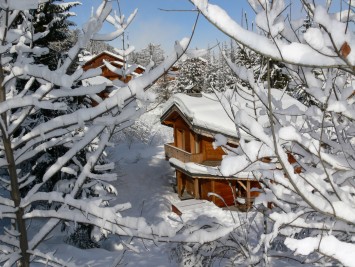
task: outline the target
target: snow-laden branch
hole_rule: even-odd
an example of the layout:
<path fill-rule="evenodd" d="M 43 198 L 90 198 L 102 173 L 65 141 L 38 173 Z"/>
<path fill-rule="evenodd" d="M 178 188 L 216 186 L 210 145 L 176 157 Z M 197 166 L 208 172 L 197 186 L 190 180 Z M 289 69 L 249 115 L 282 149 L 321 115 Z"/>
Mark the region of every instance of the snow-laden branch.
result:
<path fill-rule="evenodd" d="M 1 196 L 0 197 L 0 204 L 11 207 L 14 207 L 14 204 L 12 200 L 5 198 Z"/>
<path fill-rule="evenodd" d="M 35 210 L 26 214 L 24 218 L 55 218 L 73 221 L 97 226 L 112 233 L 125 236 L 130 236 L 163 242 L 173 242 L 196 243 L 200 243 L 211 242 L 227 235 L 234 230 L 234 227 L 221 227 L 199 228 L 192 232 L 180 234 L 182 235 L 176 234 L 182 227 L 172 228 L 170 224 L 162 222 L 157 225 L 148 225 L 144 218 L 122 217 L 115 216 L 105 213 L 106 217 L 99 217 L 91 216 L 90 211 L 87 215 L 82 212 L 73 210 L 63 210 L 59 212 L 52 210 Z"/>
<path fill-rule="evenodd" d="M 97 84 L 99 85 L 82 86 L 75 89 L 70 89 L 62 88 L 57 90 L 53 90 L 45 96 L 45 99 L 57 99 L 61 97 L 74 96 L 82 96 L 94 94 L 97 94 L 101 92 L 105 89 L 107 85 L 105 84 Z"/>
<path fill-rule="evenodd" d="M 333 201 L 331 204 L 328 200 L 321 196 L 304 190 L 302 189 L 307 188 L 307 183 L 301 179 L 299 179 L 297 174 L 294 173 L 294 169 L 292 165 L 288 162 L 288 157 L 281 145 L 277 144 L 277 148 L 279 152 L 279 158 L 280 162 L 287 171 L 287 175 L 294 188 L 297 192 L 311 207 L 320 212 L 323 212 L 330 215 L 335 215 L 340 219 L 351 224 L 355 224 L 355 215 L 351 217 L 351 214 L 355 214 L 355 211 L 353 207 L 344 205 L 344 203 L 340 201 Z M 243 111 L 239 111 L 236 116 L 236 123 L 243 125 L 252 132 L 260 140 L 266 144 L 271 148 L 274 149 L 274 145 L 270 136 L 265 133 L 263 128 L 254 120 Z"/>
<path fill-rule="evenodd" d="M 70 259 L 67 261 L 62 260 L 58 258 L 54 255 L 55 253 L 56 252 L 50 253 L 43 253 L 39 250 L 37 249 L 35 250 L 29 250 L 28 253 L 31 254 L 31 261 L 34 262 L 38 262 L 44 264 L 48 266 L 53 266 L 72 267 L 76 267 L 77 265 L 73 263 L 70 262 Z"/>
<path fill-rule="evenodd" d="M 51 204 L 55 202 L 58 203 L 64 204 L 77 209 L 86 214 L 89 214 L 97 217 L 102 218 L 104 214 L 105 219 L 114 220 L 117 216 L 117 212 L 130 208 L 130 204 L 128 203 L 122 204 L 118 204 L 112 207 L 101 207 L 102 201 L 101 199 L 87 200 L 76 199 L 69 195 L 65 195 L 61 192 L 48 192 L 50 193 L 42 192 L 38 192 L 30 196 L 23 199 L 21 206 L 25 208 L 26 207 L 37 201 L 45 201 Z"/>
<path fill-rule="evenodd" d="M 319 146 L 319 141 L 315 140 L 309 139 L 297 132 L 297 131 L 294 127 L 290 126 L 286 127 L 284 127 L 280 129 L 279 133 L 279 137 L 287 141 L 294 141 L 298 143 L 309 151 L 315 155 L 318 155 L 317 147 Z M 351 162 L 347 161 L 342 157 L 336 157 L 338 156 L 327 154 L 322 151 L 320 152 L 319 152 L 322 159 L 331 166 L 335 169 L 340 170 L 346 171 L 351 169 Z M 355 164 L 355 162 L 352 163 Z"/>
<path fill-rule="evenodd" d="M 45 135 L 44 139 L 42 135 L 26 143 L 26 145 L 15 151 L 15 159 L 17 164 L 20 164 L 46 150 L 56 146 L 71 142 L 76 141 L 76 139 L 72 137 L 71 132 L 77 128 L 73 126 L 66 129 L 60 129 L 53 131 L 49 134 Z M 41 144 L 34 148 L 32 147 L 39 142 Z M 0 166 L 6 166 L 6 164 L 0 164 Z M 43 142 L 46 138 L 48 141 Z"/>
<path fill-rule="evenodd" d="M 138 9 L 135 9 L 133 13 L 129 16 L 126 23 L 120 23 L 117 21 L 110 20 L 108 21 L 116 27 L 116 31 L 113 32 L 108 34 L 101 34 L 97 33 L 93 36 L 92 40 L 103 41 L 109 41 L 113 40 L 117 38 L 124 33 L 125 30 L 130 24 L 133 20 L 137 13 Z"/>
<path fill-rule="evenodd" d="M 115 108 L 122 102 L 117 100 L 117 96 L 121 96 L 122 93 L 127 96 L 127 100 L 137 93 L 141 95 L 145 88 L 149 86 L 154 81 L 163 73 L 171 67 L 181 56 L 186 48 L 188 43 L 188 39 L 184 39 L 178 47 L 182 47 L 185 49 L 180 49 L 170 56 L 160 65 L 152 71 L 150 72 L 148 76 L 144 75 L 134 80 L 130 81 L 126 87 L 119 90 L 111 99 L 107 99 L 94 108 L 90 108 L 88 111 L 97 110 L 103 113 L 109 110 L 110 107 Z M 71 196 L 75 196 L 83 184 L 86 179 L 87 175 L 94 166 L 106 145 L 110 136 L 107 134 L 101 137 L 100 144 L 96 151 L 88 160 L 77 179 L 74 188 L 71 193 Z M 29 248 L 35 248 L 48 233 L 58 224 L 60 220 L 52 217 L 44 226 L 32 239 L 29 244 Z M 39 183 L 29 192 L 29 196 L 33 195 L 41 187 L 43 183 Z M 56 128 L 55 122 L 51 122 L 49 126 Z M 90 120 L 90 115 L 89 117 L 84 117 L 83 122 L 86 118 Z M 107 108 L 106 105 L 110 105 Z"/>
<path fill-rule="evenodd" d="M 85 147 L 102 132 L 105 128 L 106 127 L 100 126 L 93 126 L 95 127 L 90 127 L 90 131 L 85 132 L 85 137 L 83 137 L 80 141 L 75 143 L 63 156 L 58 158 L 56 162 L 49 168 L 48 169 L 43 176 L 43 181 L 45 182 L 46 181 L 56 173 L 73 157 L 84 147 Z"/>
<path fill-rule="evenodd" d="M 294 251 L 298 254 L 307 255 L 315 251 L 318 251 L 322 254 L 328 256 L 337 260 L 345 266 L 354 267 L 355 263 L 350 255 L 355 255 L 355 245 L 347 242 L 343 242 L 339 240 L 333 235 L 325 236 L 321 236 L 313 237 L 309 237 L 302 239 L 285 238 L 285 245 L 290 249 Z"/>
<path fill-rule="evenodd" d="M 6 10 L 23 10 L 21 11 L 32 9 L 37 9 L 38 5 L 44 3 L 48 2 L 48 0 L 22 0 L 12 1 L 0 0 L 0 8 Z"/>
<path fill-rule="evenodd" d="M 223 158 L 220 170 L 226 176 L 238 175 L 241 171 L 251 171 L 262 187 L 262 192 L 254 203 L 256 209 L 262 209 L 260 204 L 269 209 L 263 210 L 265 221 L 270 223 L 271 229 L 264 224 L 264 233 L 252 249 L 252 254 L 266 262 L 271 259 L 279 238 L 286 238 L 285 245 L 297 254 L 316 256 L 315 260 L 337 261 L 346 266 L 352 266 L 352 256 L 354 248 L 351 240 L 355 230 L 354 191 L 355 160 L 354 155 L 354 70 L 353 33 L 348 26 L 353 15 L 351 3 L 338 13 L 330 14 L 328 9 L 310 1 L 301 1 L 309 17 L 304 20 L 292 21 L 290 16 L 285 19 L 282 14 L 289 11 L 282 0 L 270 1 L 249 1 L 257 15 L 255 21 L 262 33 L 248 31 L 231 19 L 225 11 L 205 0 L 191 0 L 204 15 L 215 26 L 238 42 L 243 53 L 234 55 L 235 64 L 224 55 L 229 66 L 238 77 L 237 88 L 232 98 L 230 93 L 224 93 L 225 97 L 219 97 L 221 104 L 233 110 L 232 114 L 240 137 L 239 147 L 228 149 L 228 145 L 219 142 L 220 138 L 216 137 L 216 142 L 227 149 L 228 155 Z M 303 263 L 309 261 L 310 257 L 300 257 Z M 291 99 L 295 105 L 284 106 Z M 224 99 L 229 100 L 229 104 L 223 103 Z M 281 98 L 276 97 L 279 93 L 283 94 Z M 327 1 L 329 9 L 332 1 Z M 248 105 L 243 105 L 242 101 L 247 101 Z M 298 100 L 305 105 L 297 104 Z"/>
<path fill-rule="evenodd" d="M 95 152 L 91 154 L 83 168 L 82 168 L 80 173 L 75 181 L 74 187 L 70 194 L 71 197 L 74 198 L 82 187 L 85 182 L 87 178 L 87 173 L 89 173 L 93 168 L 106 147 L 108 143 L 110 138 L 110 134 L 104 132 L 101 136 L 100 143 L 99 141 L 98 147 Z M 32 240 L 30 240 L 29 245 L 29 249 L 35 249 L 39 244 L 53 229 L 60 221 L 60 220 L 56 218 L 52 218 L 46 222 L 37 234 L 33 236 Z M 27 196 L 30 197 L 36 193 L 45 182 L 41 182 L 33 187 L 28 193 Z M 62 207 L 57 211 L 59 212 L 63 209 Z"/>
<path fill-rule="evenodd" d="M 0 114 L 8 111 L 8 110 L 26 107 L 29 106 L 33 106 L 44 109 L 53 110 L 66 110 L 68 106 L 64 103 L 53 103 L 49 101 L 40 101 L 36 98 L 32 96 L 26 96 L 22 98 L 20 102 L 19 99 L 14 98 L 2 103 L 0 103 Z"/>
<path fill-rule="evenodd" d="M 343 66 L 347 67 L 347 64 L 341 59 L 333 55 L 329 56 L 326 56 L 310 47 L 309 45 L 297 42 L 287 43 L 279 39 L 272 39 L 254 32 L 247 30 L 242 27 L 227 14 L 223 9 L 216 5 L 210 4 L 206 1 L 194 0 L 190 0 L 206 18 L 208 20 L 220 30 L 231 38 L 249 48 L 270 58 L 287 63 L 297 65 L 315 67 L 313 66 L 326 67 L 332 67 Z"/>
<path fill-rule="evenodd" d="M 15 148 L 34 138 L 48 133 L 59 128 L 65 128 L 72 125 L 81 124 L 88 122 L 117 107 L 122 108 L 124 107 L 126 101 L 135 96 L 140 97 L 146 88 L 147 88 L 175 63 L 182 55 L 186 49 L 189 42 L 189 38 L 185 38 L 179 43 L 178 48 L 175 53 L 169 56 L 164 62 L 147 74 L 130 81 L 127 86 L 123 87 L 115 94 L 111 97 L 106 99 L 97 106 L 83 110 L 79 110 L 67 115 L 59 116 L 51 120 L 40 125 L 14 143 Z"/>

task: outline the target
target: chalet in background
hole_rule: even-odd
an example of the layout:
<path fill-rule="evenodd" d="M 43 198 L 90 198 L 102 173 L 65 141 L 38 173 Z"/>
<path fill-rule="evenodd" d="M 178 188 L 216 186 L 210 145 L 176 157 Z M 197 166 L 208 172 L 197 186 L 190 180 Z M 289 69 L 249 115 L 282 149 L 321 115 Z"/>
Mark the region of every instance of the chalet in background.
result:
<path fill-rule="evenodd" d="M 101 68 L 102 72 L 101 77 L 90 78 L 84 81 L 91 85 L 100 84 L 105 82 L 111 86 L 111 90 L 118 84 L 122 85 L 122 83 L 128 83 L 133 77 L 137 77 L 141 75 L 145 70 L 145 68 L 139 65 L 131 65 L 126 62 L 122 56 L 113 53 L 108 51 L 105 51 L 95 56 L 94 56 L 83 64 L 83 70 L 86 71 L 90 69 Z M 110 93 L 110 88 L 102 91 L 97 95 L 102 99 L 107 98 Z M 125 72 L 127 69 L 133 70 L 131 73 L 126 75 Z M 97 101 L 93 100 L 93 106 L 97 105 Z M 111 83 L 110 81 L 114 81 L 119 82 L 116 84 L 115 82 Z"/>
<path fill-rule="evenodd" d="M 125 83 L 129 82 L 132 78 L 132 76 L 138 76 L 144 72 L 145 68 L 139 65 L 130 65 L 126 62 L 122 56 L 113 53 L 108 51 L 104 51 L 99 54 L 93 57 L 89 60 L 83 65 L 83 70 L 85 71 L 99 67 L 103 70 L 101 75 L 108 79 L 112 81 L 115 80 L 120 80 Z M 105 63 L 104 61 L 109 62 L 110 64 L 118 69 L 121 69 L 127 64 L 126 68 L 134 67 L 134 70 L 131 75 L 124 75 L 113 72 Z"/>
<path fill-rule="evenodd" d="M 174 136 L 174 143 L 165 144 L 165 154 L 171 165 L 176 171 L 176 184 L 178 196 L 182 199 L 192 198 L 210 200 L 218 206 L 222 207 L 234 205 L 245 211 L 252 206 L 254 200 L 260 193 L 260 185 L 251 172 L 242 172 L 235 176 L 224 178 L 218 168 L 225 153 L 220 147 L 215 149 L 213 145 L 215 134 L 223 134 L 231 147 L 238 147 L 239 140 L 232 110 L 228 97 L 218 98 L 213 94 L 203 94 L 199 97 L 182 94 L 175 94 L 168 102 L 161 117 L 162 124 L 173 128 Z M 237 107 L 246 111 L 250 116 L 255 118 L 265 126 L 269 127 L 267 114 L 259 114 L 263 107 L 260 102 L 255 102 L 255 97 L 248 92 L 234 94 L 234 112 Z M 295 104 L 300 106 L 301 104 L 279 90 L 273 89 L 273 95 L 280 99 L 283 98 L 283 104 L 286 108 Z M 240 133 L 246 141 L 254 138 L 241 130 Z"/>

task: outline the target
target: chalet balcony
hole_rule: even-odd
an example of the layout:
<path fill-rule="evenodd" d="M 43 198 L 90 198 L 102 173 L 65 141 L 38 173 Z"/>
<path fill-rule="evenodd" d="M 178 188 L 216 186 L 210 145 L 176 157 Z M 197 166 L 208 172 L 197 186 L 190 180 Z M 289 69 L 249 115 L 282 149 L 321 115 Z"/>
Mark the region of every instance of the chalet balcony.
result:
<path fill-rule="evenodd" d="M 169 158 L 175 158 L 185 163 L 187 162 L 202 163 L 203 161 L 203 153 L 193 154 L 185 151 L 181 149 L 174 146 L 173 143 L 169 143 L 164 145 L 165 153 L 166 157 Z"/>

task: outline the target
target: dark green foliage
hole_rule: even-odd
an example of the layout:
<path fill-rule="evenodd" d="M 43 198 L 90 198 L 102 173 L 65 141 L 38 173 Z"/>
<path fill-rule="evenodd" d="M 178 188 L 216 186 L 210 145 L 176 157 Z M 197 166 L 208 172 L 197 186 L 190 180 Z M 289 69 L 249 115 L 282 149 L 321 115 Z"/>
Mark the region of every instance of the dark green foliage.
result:
<path fill-rule="evenodd" d="M 267 63 L 266 59 L 262 56 L 251 50 L 240 45 L 238 49 L 237 48 L 236 64 L 244 66 L 249 69 L 252 69 L 255 75 L 253 76 L 257 77 L 261 74 L 261 67 Z M 270 63 L 271 71 L 271 75 L 270 80 L 271 84 L 271 88 L 280 89 L 282 90 L 288 87 L 288 84 L 290 80 L 289 76 L 284 70 L 284 65 L 278 62 L 272 61 Z M 261 81 L 267 81 L 267 75 L 266 73 L 261 77 Z M 248 86 L 243 82 L 242 82 L 243 86 Z"/>
<path fill-rule="evenodd" d="M 62 59 L 66 56 L 65 54 L 76 41 L 76 32 L 70 30 L 70 26 L 75 26 L 75 23 L 67 19 L 71 16 L 70 9 L 79 4 L 78 2 L 66 3 L 62 0 L 50 0 L 50 1 L 41 5 L 34 15 L 39 19 L 35 20 L 34 23 L 35 33 L 39 32 L 48 31 L 48 33 L 45 37 L 38 40 L 33 44 L 42 47 L 49 47 L 49 53 L 37 59 L 39 63 L 46 65 L 52 70 L 56 69 L 59 62 Z"/>
<path fill-rule="evenodd" d="M 83 224 L 78 224 L 73 233 L 66 239 L 66 243 L 76 246 L 82 249 L 98 248 L 99 246 L 96 242 L 92 241 L 90 235 L 92 228 L 92 226 Z M 63 230 L 66 228 L 64 223 L 62 229 Z"/>

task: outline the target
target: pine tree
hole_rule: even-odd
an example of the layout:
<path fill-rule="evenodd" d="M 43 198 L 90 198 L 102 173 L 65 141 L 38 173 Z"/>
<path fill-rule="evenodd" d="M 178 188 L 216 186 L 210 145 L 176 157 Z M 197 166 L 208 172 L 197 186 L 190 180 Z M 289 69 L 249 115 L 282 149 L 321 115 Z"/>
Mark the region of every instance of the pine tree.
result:
<path fill-rule="evenodd" d="M 152 43 L 149 43 L 146 48 L 145 48 L 140 51 L 133 53 L 133 54 L 130 59 L 131 62 L 144 66 L 150 65 L 149 64 L 151 60 L 154 62 L 154 66 L 151 68 L 153 68 L 159 65 L 164 59 L 164 51 L 161 47 L 161 45 L 157 45 Z"/>
<path fill-rule="evenodd" d="M 95 55 L 99 54 L 104 51 L 114 52 L 114 47 L 102 41 L 91 40 L 89 44 L 85 49 L 89 52 L 92 54 L 90 55 Z"/>
<path fill-rule="evenodd" d="M 45 6 L 37 8 L 41 0 L 10 0 L 8 6 L 0 5 L 0 23 L 4 26 L 1 35 L 4 48 L 0 55 L 0 107 L 1 111 L 0 144 L 0 170 L 2 174 L 0 181 L 1 188 L 8 191 L 0 197 L 0 205 L 2 218 L 13 221 L 0 236 L 0 263 L 5 266 L 19 265 L 28 267 L 31 262 L 35 263 L 46 261 L 55 266 L 63 266 L 69 264 L 51 254 L 44 254 L 39 246 L 61 221 L 91 225 L 118 234 L 142 235 L 136 227 L 141 220 L 132 218 L 125 220 L 119 215 L 120 205 L 113 207 L 105 207 L 106 200 L 102 194 L 116 193 L 110 182 L 117 177 L 109 171 L 115 166 L 106 163 L 103 154 L 114 131 L 120 131 L 132 124 L 143 111 L 141 104 L 148 100 L 145 90 L 181 57 L 187 46 L 187 42 L 180 42 L 182 49 L 172 54 L 162 67 L 147 75 L 143 74 L 138 81 L 134 79 L 121 87 L 96 107 L 86 107 L 78 100 L 89 94 L 99 93 L 106 88 L 106 84 L 94 85 L 83 85 L 82 79 L 98 77 L 99 72 L 85 71 L 80 67 L 73 72 L 68 71 L 81 50 L 85 48 L 90 39 L 111 40 L 117 38 L 128 26 L 135 16 L 136 11 L 127 19 L 110 16 L 112 6 L 109 0 L 103 0 L 98 10 L 89 18 L 85 29 L 79 34 L 77 43 L 70 48 L 69 55 L 53 70 L 39 60 L 46 60 L 47 48 L 32 45 L 43 36 L 33 23 L 39 24 L 41 13 L 36 12 Z M 97 35 L 107 18 L 119 31 Z M 171 229 L 166 224 L 163 236 L 171 235 Z M 41 228 L 36 223 L 34 231 L 32 221 L 41 222 Z M 156 229 L 152 229 L 152 237 L 158 234 Z M 47 25 L 42 29 L 54 29 Z M 163 233 L 159 228 L 159 237 Z"/>
<path fill-rule="evenodd" d="M 205 59 L 201 58 L 191 58 L 187 59 L 180 64 L 178 77 L 176 83 L 176 92 L 193 93 L 200 93 L 204 90 L 205 82 L 205 72 L 207 63 Z"/>
<path fill-rule="evenodd" d="M 35 33 L 48 32 L 46 36 L 35 41 L 34 45 L 41 47 L 45 47 L 49 48 L 49 53 L 38 58 L 37 62 L 48 66 L 52 71 L 57 67 L 58 63 L 66 57 L 66 53 L 73 45 L 77 41 L 76 32 L 69 28 L 76 24 L 68 19 L 73 15 L 69 10 L 81 3 L 79 2 L 64 2 L 64 0 L 51 0 L 40 5 L 37 10 L 33 11 L 33 14 L 36 19 L 33 24 Z"/>

